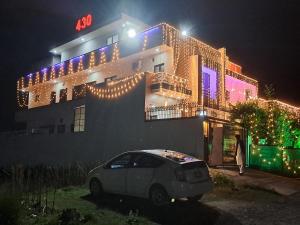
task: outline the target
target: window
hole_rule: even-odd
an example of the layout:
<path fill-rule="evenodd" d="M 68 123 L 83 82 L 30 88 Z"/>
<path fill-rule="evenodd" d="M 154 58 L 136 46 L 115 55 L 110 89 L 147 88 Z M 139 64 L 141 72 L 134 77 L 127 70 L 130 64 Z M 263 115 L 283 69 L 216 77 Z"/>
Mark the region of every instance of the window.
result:
<path fill-rule="evenodd" d="M 75 86 L 73 87 L 72 92 L 72 99 L 74 100 L 82 98 L 86 96 L 86 85 L 84 84 L 80 84 L 82 85 Z"/>
<path fill-rule="evenodd" d="M 163 161 L 157 158 L 150 155 L 142 154 L 137 154 L 134 159 L 132 165 L 135 168 L 155 168 L 163 164 Z"/>
<path fill-rule="evenodd" d="M 226 90 L 225 93 L 225 99 L 226 101 L 230 101 L 230 91 Z"/>
<path fill-rule="evenodd" d="M 156 73 L 160 72 L 164 72 L 164 63 L 156 65 L 154 67 L 154 72 Z"/>
<path fill-rule="evenodd" d="M 122 155 L 118 157 L 117 158 L 112 160 L 107 166 L 109 168 L 113 169 L 128 168 L 129 166 L 130 161 L 131 157 L 131 155 L 129 154 L 126 154 Z"/>
<path fill-rule="evenodd" d="M 66 102 L 67 100 L 67 89 L 61 89 L 60 92 L 60 102 Z"/>
<path fill-rule="evenodd" d="M 54 91 L 55 92 L 51 92 L 50 99 L 50 104 L 52 104 L 56 103 L 56 92 Z"/>
<path fill-rule="evenodd" d="M 114 43 L 115 43 L 119 41 L 118 34 L 114 34 L 116 35 L 113 35 L 113 40 L 112 38 L 113 42 Z"/>
<path fill-rule="evenodd" d="M 83 132 L 85 129 L 85 105 L 82 106 L 75 108 L 74 127 L 74 132 Z"/>
<path fill-rule="evenodd" d="M 118 34 L 115 34 L 107 38 L 107 43 L 105 44 L 110 45 L 119 41 Z"/>
<path fill-rule="evenodd" d="M 250 89 L 246 89 L 245 92 L 245 99 L 248 100 L 249 100 L 249 99 L 251 96 L 251 90 Z"/>
<path fill-rule="evenodd" d="M 112 38 L 113 37 L 109 37 L 108 39 L 107 37 L 107 45 L 111 45 L 113 43 Z"/>
<path fill-rule="evenodd" d="M 40 95 L 36 94 L 35 97 L 35 102 L 39 102 L 40 100 Z"/>

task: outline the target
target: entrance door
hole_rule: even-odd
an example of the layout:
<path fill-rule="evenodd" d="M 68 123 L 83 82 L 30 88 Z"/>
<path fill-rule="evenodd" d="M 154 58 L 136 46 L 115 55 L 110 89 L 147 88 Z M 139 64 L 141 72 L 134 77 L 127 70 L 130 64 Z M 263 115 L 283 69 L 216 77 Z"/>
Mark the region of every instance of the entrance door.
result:
<path fill-rule="evenodd" d="M 235 165 L 236 163 L 235 155 L 236 147 L 236 140 L 235 136 L 236 134 L 240 134 L 243 142 L 243 130 L 239 128 L 227 125 L 228 126 L 224 126 L 224 130 L 223 151 L 223 163 L 228 165 Z"/>
<path fill-rule="evenodd" d="M 223 127 L 215 126 L 217 127 L 213 127 L 212 132 L 212 146 L 211 153 L 209 159 L 210 166 L 211 165 L 221 165 L 223 162 L 222 156 L 223 144 Z"/>

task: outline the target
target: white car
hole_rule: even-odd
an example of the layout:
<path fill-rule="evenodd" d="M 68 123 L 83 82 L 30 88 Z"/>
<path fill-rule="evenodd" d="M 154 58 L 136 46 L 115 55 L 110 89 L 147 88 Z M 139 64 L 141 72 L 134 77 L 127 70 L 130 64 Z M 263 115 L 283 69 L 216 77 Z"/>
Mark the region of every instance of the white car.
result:
<path fill-rule="evenodd" d="M 150 199 L 154 205 L 163 205 L 175 199 L 184 198 L 195 201 L 199 200 L 203 194 L 212 190 L 213 186 L 211 178 L 209 174 L 208 168 L 205 162 L 194 157 L 181 153 L 169 150 L 164 150 L 159 149 L 155 150 L 143 150 L 131 151 L 120 154 L 103 165 L 97 167 L 89 172 L 87 183 L 90 189 L 91 194 L 95 197 L 99 197 L 104 192 L 146 198 Z"/>

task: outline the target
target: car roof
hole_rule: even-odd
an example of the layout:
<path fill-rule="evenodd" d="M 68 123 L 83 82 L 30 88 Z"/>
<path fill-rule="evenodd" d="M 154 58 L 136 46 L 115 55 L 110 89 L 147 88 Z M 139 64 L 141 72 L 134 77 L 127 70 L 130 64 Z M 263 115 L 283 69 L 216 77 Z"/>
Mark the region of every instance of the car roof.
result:
<path fill-rule="evenodd" d="M 158 156 L 172 161 L 181 164 L 196 161 L 202 161 L 192 156 L 179 152 L 171 150 L 163 149 L 150 149 L 148 150 L 140 150 L 128 151 L 131 153 L 146 153 Z"/>

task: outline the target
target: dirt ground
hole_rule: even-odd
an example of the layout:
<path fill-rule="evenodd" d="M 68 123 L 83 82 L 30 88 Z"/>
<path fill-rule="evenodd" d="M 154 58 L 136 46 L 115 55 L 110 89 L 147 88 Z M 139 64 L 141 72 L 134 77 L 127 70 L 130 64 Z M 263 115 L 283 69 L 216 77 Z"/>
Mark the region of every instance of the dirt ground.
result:
<path fill-rule="evenodd" d="M 218 189 L 204 197 L 202 203 L 215 208 L 220 212 L 231 215 L 240 223 L 236 224 L 255 225 L 265 225 L 269 224 L 276 225 L 281 225 L 285 224 L 290 225 L 300 225 L 300 194 L 296 194 L 292 196 L 285 197 L 272 193 L 261 190 L 247 188 L 243 188 L 239 190 L 226 190 Z M 217 224 L 223 224 L 227 222 L 221 215 Z"/>

